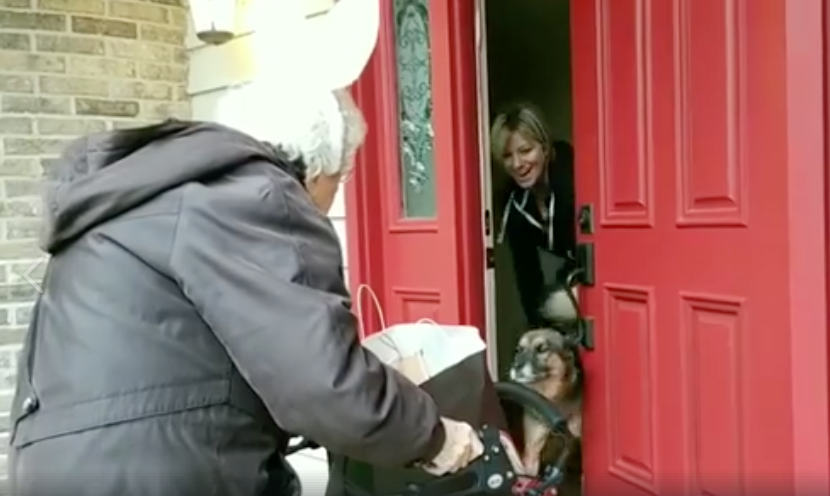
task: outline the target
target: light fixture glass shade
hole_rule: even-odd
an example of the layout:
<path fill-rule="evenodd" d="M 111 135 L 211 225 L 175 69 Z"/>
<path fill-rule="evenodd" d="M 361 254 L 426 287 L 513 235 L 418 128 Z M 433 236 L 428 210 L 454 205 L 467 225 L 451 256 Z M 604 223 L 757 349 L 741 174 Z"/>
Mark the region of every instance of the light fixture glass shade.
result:
<path fill-rule="evenodd" d="M 236 21 L 236 0 L 190 0 L 190 9 L 196 35 L 202 41 L 209 44 L 217 45 L 225 43 L 234 38 Z"/>

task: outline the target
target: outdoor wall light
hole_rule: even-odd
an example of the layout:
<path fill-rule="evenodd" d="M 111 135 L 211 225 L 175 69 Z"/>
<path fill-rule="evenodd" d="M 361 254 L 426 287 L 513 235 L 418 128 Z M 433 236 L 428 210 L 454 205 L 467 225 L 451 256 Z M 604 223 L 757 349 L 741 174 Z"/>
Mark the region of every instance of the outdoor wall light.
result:
<path fill-rule="evenodd" d="M 211 45 L 220 45 L 231 41 L 235 35 L 236 13 L 236 0 L 190 0 L 190 9 L 194 24 L 195 33 L 199 40 Z"/>

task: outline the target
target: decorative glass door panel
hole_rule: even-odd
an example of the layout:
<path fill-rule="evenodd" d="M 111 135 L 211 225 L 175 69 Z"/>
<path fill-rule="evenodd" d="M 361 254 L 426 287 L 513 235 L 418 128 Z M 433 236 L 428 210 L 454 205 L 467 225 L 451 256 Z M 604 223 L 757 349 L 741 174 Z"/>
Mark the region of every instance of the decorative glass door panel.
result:
<path fill-rule="evenodd" d="M 400 147 L 402 215 L 406 218 L 432 218 L 436 216 L 435 159 L 434 149 L 433 114 L 429 29 L 429 0 L 395 0 L 393 6 L 398 106 L 399 141 Z"/>

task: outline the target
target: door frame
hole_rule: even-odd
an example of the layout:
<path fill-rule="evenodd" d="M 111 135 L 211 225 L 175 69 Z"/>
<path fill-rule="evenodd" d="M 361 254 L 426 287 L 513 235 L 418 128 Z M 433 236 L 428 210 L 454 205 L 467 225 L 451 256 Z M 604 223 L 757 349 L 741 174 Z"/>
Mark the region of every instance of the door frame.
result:
<path fill-rule="evenodd" d="M 490 142 L 489 73 L 486 14 L 487 16 L 486 0 L 475 0 L 476 54 L 477 104 L 480 158 L 480 173 L 481 209 L 484 225 L 482 236 L 485 254 L 481 269 L 484 276 L 485 331 L 488 343 L 498 344 L 497 329 L 497 296 L 495 267 L 487 267 L 487 250 L 494 254 L 499 223 L 495 217 L 491 163 Z M 492 376 L 496 379 L 500 370 L 497 346 L 489 346 L 487 350 L 489 368 Z"/>
<path fill-rule="evenodd" d="M 786 23 L 769 35 L 772 50 L 785 50 L 787 76 L 784 89 L 773 84 L 772 91 L 785 91 L 787 149 L 789 209 L 794 218 L 790 228 L 789 255 L 791 380 L 793 388 L 794 483 L 796 492 L 807 496 L 830 487 L 830 414 L 828 410 L 830 341 L 827 336 L 830 272 L 830 216 L 827 211 L 830 180 L 823 161 L 816 162 L 815 157 L 827 157 L 828 129 L 825 110 L 830 89 L 830 75 L 824 72 L 830 65 L 830 36 L 825 35 L 830 24 L 830 13 L 821 0 L 780 1 L 770 8 L 779 10 Z M 437 166 L 454 166 L 454 191 L 459 200 L 454 222 L 458 229 L 457 253 L 460 317 L 483 329 L 486 320 L 484 282 L 478 275 L 484 265 L 481 184 L 480 142 L 475 131 L 479 129 L 476 56 L 475 9 L 475 0 L 460 0 L 434 3 L 430 13 L 431 41 L 433 48 L 433 87 L 435 104 L 451 108 L 452 122 L 435 122 L 436 127 L 453 146 L 444 148 L 436 157 Z M 384 285 L 382 262 L 384 255 L 382 201 L 378 193 L 384 190 L 375 172 L 392 143 L 382 143 L 371 127 L 386 120 L 374 96 L 394 97 L 395 89 L 384 81 L 388 76 L 375 55 L 354 89 L 355 96 L 370 125 L 366 144 L 358 155 L 356 171 L 346 190 L 348 265 L 352 289 L 362 282 L 378 289 Z M 390 29 L 382 30 L 379 45 L 391 46 Z M 804 212 L 820 212 L 813 215 L 795 215 Z M 823 99 L 824 105 L 816 105 L 816 99 Z"/>
<path fill-rule="evenodd" d="M 480 176 L 477 99 L 476 28 L 470 20 L 475 18 L 475 0 L 458 0 L 449 2 L 432 2 L 429 11 L 433 102 L 436 109 L 433 123 L 436 137 L 435 166 L 453 168 L 451 184 L 436 186 L 452 188 L 452 193 L 458 200 L 451 215 L 455 233 L 455 252 L 451 254 L 457 261 L 458 314 L 460 323 L 477 327 L 484 333 L 486 324 L 483 268 L 484 262 L 482 203 L 479 187 Z M 345 189 L 349 282 L 353 292 L 361 283 L 374 287 L 383 307 L 384 273 L 384 233 L 399 216 L 388 212 L 390 202 L 383 195 L 389 189 L 378 170 L 398 148 L 397 140 L 384 139 L 384 134 L 372 131 L 396 118 L 386 114 L 384 102 L 396 102 L 395 67 L 387 61 L 393 60 L 394 33 L 388 20 L 382 19 L 377 48 L 364 72 L 352 89 L 354 96 L 366 119 L 369 129 L 365 144 L 357 155 L 355 172 Z M 377 329 L 378 320 L 373 316 L 366 321 L 367 329 Z"/>
<path fill-rule="evenodd" d="M 824 57 L 823 77 L 824 107 L 824 142 L 825 146 L 824 153 L 824 171 L 830 171 L 830 7 L 825 2 L 823 19 Z M 825 253 L 826 307 L 826 321 L 830 326 L 830 173 L 825 173 L 824 187 L 825 191 L 824 211 L 825 215 Z M 830 338 L 826 346 L 828 358 L 830 356 Z M 830 388 L 830 367 L 828 372 L 828 388 Z M 828 418 L 828 431 L 830 431 L 830 418 Z"/>
<path fill-rule="evenodd" d="M 383 93 L 383 98 L 388 98 L 395 89 L 384 83 L 378 56 L 373 54 L 364 72 L 351 90 L 358 106 L 362 111 L 369 128 L 363 147 L 357 153 L 354 173 L 345 186 L 345 211 L 348 281 L 352 294 L 357 296 L 357 289 L 362 283 L 374 289 L 384 287 L 383 268 L 383 222 L 378 214 L 383 209 L 383 200 L 377 192 L 382 191 L 381 177 L 371 171 L 375 164 L 380 164 L 383 153 L 383 144 L 379 136 L 372 132 L 372 124 L 381 122 L 382 108 L 378 99 L 372 96 Z M 363 317 L 361 331 L 377 329 L 380 322 L 376 314 L 372 313 Z M 383 43 L 383 32 L 379 36 L 378 44 Z"/>
<path fill-rule="evenodd" d="M 787 72 L 786 88 L 789 191 L 790 231 L 790 314 L 793 403 L 793 476 L 796 493 L 805 496 L 830 489 L 830 432 L 828 402 L 828 364 L 828 271 L 830 264 L 827 239 L 828 227 L 828 214 L 826 209 L 828 176 L 823 160 L 816 161 L 816 157 L 826 157 L 828 135 L 824 111 L 827 101 L 824 70 L 829 47 L 825 45 L 826 11 L 822 0 L 793 2 L 783 1 L 785 28 Z M 798 215 L 812 211 L 815 215 Z"/>

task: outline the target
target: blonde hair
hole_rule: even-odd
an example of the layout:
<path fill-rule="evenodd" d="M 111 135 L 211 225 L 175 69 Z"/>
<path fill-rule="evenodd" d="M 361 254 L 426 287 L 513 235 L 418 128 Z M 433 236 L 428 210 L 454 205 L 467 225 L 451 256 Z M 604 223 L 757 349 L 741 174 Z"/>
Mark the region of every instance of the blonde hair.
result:
<path fill-rule="evenodd" d="M 550 135 L 541 111 L 533 105 L 526 103 L 521 103 L 513 106 L 506 111 L 499 114 L 495 119 L 491 128 L 491 152 L 494 160 L 503 164 L 504 156 L 508 141 L 511 135 L 516 132 L 520 133 L 526 140 L 537 142 L 541 144 L 546 153 L 550 151 Z"/>

